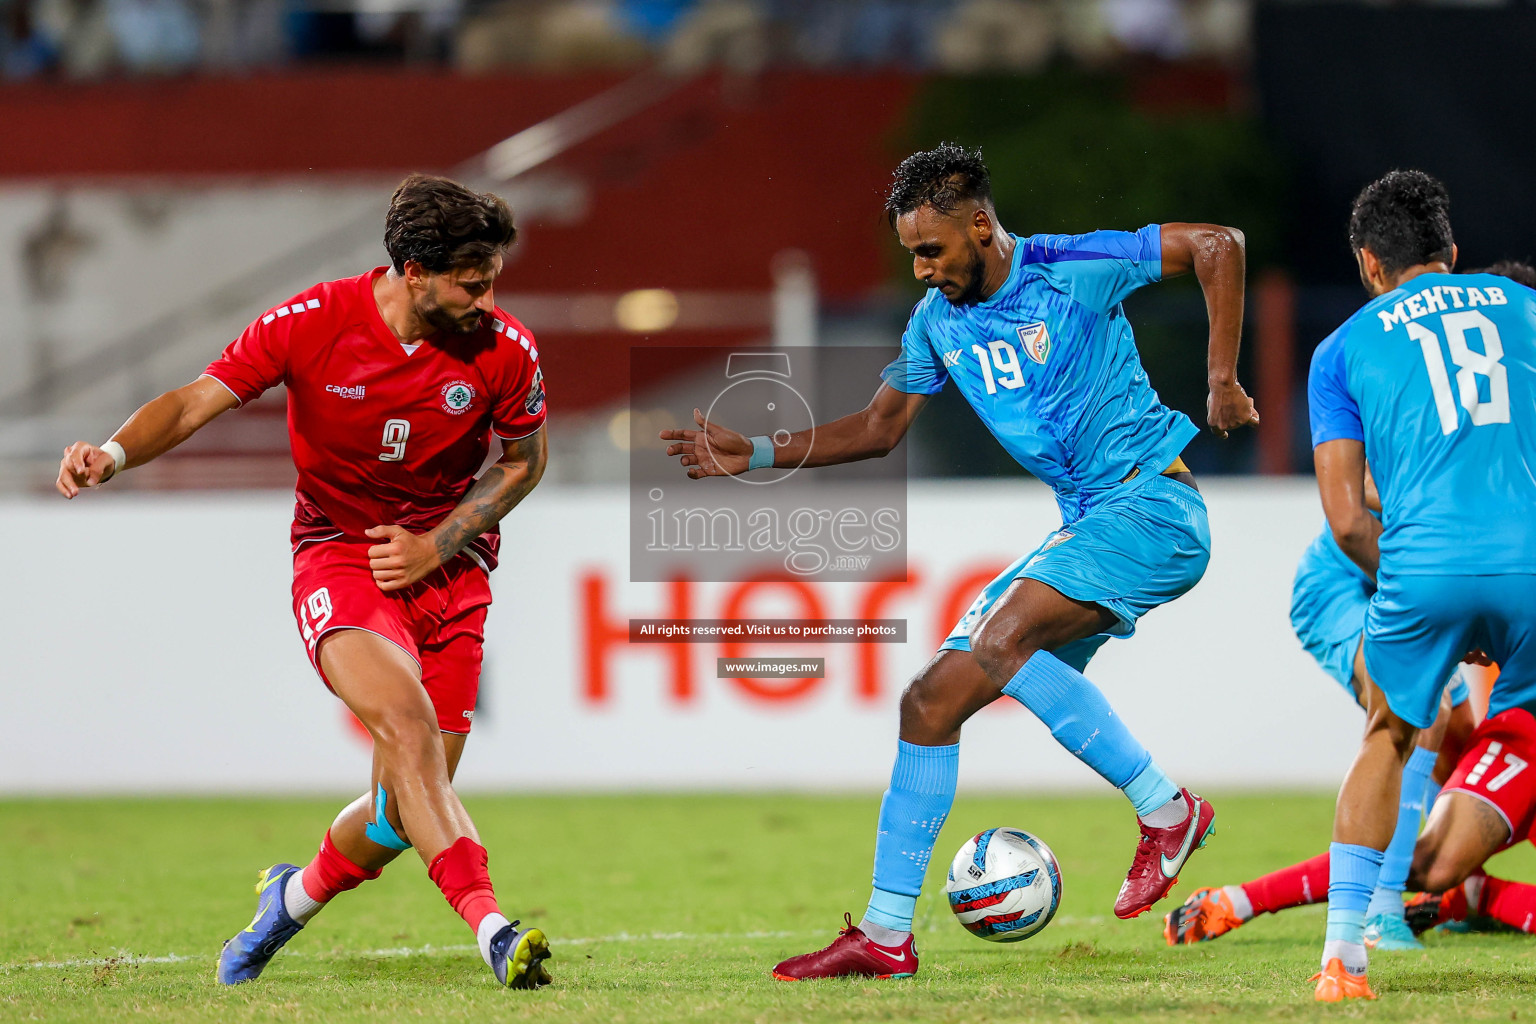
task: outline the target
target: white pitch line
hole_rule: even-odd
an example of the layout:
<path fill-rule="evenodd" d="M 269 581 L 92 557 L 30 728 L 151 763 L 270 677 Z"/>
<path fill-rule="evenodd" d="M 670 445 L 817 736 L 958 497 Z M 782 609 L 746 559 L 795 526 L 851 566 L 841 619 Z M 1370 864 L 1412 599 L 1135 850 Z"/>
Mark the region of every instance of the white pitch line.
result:
<path fill-rule="evenodd" d="M 587 945 L 603 943 L 794 938 L 812 933 L 785 931 L 758 931 L 742 933 L 706 933 L 702 934 L 678 932 L 637 934 L 625 932 L 605 936 L 564 938 L 552 940 L 553 947 Z M 64 969 L 80 967 L 123 966 L 189 962 L 214 959 L 214 954 L 147 956 L 135 955 L 125 952 L 106 957 L 0 964 L 0 970 L 37 969 Z M 427 944 L 419 947 L 395 947 L 358 951 L 317 952 L 293 949 L 284 953 L 285 958 L 378 957 L 407 957 L 448 953 L 479 952 L 476 944 Z"/>
<path fill-rule="evenodd" d="M 595 937 L 552 938 L 551 945 L 557 950 L 563 946 L 580 946 L 604 943 L 661 942 L 718 940 L 725 941 L 798 938 L 825 934 L 820 932 L 798 931 L 753 931 L 740 933 L 697 933 L 675 932 L 634 933 L 624 932 Z M 65 969 L 82 967 L 127 966 L 191 962 L 215 959 L 214 954 L 143 956 L 124 951 L 114 956 L 65 960 L 0 964 L 0 971 L 27 969 Z M 479 952 L 476 944 L 427 944 L 417 947 L 392 947 L 352 952 L 343 950 L 322 952 L 291 950 L 284 953 L 285 958 L 396 957 L 428 956 L 447 953 Z M 1101 924 L 1106 918 L 1095 916 L 1086 918 L 1062 917 L 1056 920 L 1063 924 Z"/>

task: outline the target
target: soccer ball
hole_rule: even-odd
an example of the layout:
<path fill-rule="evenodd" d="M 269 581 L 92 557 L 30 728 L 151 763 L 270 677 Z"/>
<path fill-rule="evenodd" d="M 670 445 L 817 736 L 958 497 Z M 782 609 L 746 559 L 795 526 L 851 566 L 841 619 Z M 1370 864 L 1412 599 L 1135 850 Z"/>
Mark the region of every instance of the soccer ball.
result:
<path fill-rule="evenodd" d="M 1011 828 L 993 828 L 970 838 L 955 855 L 945 889 L 952 909 L 960 923 L 973 934 L 992 942 L 1017 942 L 1044 930 L 1059 906 L 1062 887 L 1057 861 L 1049 847 L 1031 833 Z"/>

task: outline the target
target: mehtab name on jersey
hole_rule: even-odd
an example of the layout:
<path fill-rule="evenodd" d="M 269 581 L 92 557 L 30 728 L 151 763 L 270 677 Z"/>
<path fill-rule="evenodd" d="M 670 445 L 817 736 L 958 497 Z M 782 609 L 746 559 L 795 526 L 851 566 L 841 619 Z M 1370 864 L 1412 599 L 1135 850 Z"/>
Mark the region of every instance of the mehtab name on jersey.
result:
<path fill-rule="evenodd" d="M 1382 309 L 1377 312 L 1385 331 L 1392 331 L 1396 324 L 1407 323 L 1428 315 L 1466 307 L 1507 304 L 1508 300 L 1502 288 L 1493 286 L 1483 288 L 1440 285 L 1435 285 L 1423 289 L 1396 303 L 1391 310 Z"/>

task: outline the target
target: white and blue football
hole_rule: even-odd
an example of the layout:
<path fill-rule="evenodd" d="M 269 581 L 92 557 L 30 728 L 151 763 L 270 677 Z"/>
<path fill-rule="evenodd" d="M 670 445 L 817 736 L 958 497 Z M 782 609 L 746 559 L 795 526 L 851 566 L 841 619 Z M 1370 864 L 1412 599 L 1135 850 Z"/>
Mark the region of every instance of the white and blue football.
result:
<path fill-rule="evenodd" d="M 995 828 L 982 832 L 965 843 L 954 857 L 945 889 L 954 915 L 969 932 L 991 942 L 1013 942 L 1025 939 L 1046 928 L 1059 906 L 1062 889 L 1060 873 L 1055 856 L 1046 844 L 1023 829 Z"/>

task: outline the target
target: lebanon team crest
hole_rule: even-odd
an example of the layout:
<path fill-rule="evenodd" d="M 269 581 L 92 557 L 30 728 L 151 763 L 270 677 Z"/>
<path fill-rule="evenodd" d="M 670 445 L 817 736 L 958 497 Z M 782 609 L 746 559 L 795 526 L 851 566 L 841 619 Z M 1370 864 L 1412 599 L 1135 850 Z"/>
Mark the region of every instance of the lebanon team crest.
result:
<path fill-rule="evenodd" d="M 462 414 L 469 408 L 475 396 L 475 390 L 470 384 L 462 380 L 455 380 L 443 386 L 441 390 L 442 406 L 443 410 L 454 415 Z"/>
<path fill-rule="evenodd" d="M 1024 352 L 1032 360 L 1038 364 L 1045 364 L 1051 349 L 1051 341 L 1046 324 L 1042 320 L 1017 327 L 1017 334 Z"/>

